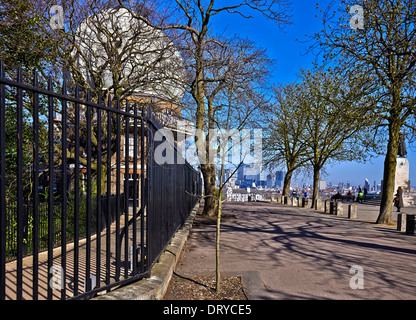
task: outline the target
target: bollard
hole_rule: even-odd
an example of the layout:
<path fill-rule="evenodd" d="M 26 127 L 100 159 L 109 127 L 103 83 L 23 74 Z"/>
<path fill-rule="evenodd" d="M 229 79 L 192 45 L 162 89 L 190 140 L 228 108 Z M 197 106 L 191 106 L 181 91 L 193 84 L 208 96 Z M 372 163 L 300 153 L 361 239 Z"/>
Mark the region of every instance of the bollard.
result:
<path fill-rule="evenodd" d="M 292 205 L 296 207 L 298 206 L 298 198 L 296 197 L 295 196 L 292 200 Z"/>
<path fill-rule="evenodd" d="M 277 202 L 277 200 L 275 196 L 276 195 L 271 195 L 271 202 Z"/>
<path fill-rule="evenodd" d="M 322 211 L 322 200 L 320 199 L 316 199 L 315 204 L 315 210 L 320 211 Z"/>
<path fill-rule="evenodd" d="M 298 198 L 298 207 L 302 207 L 302 202 L 303 198 Z"/>
<path fill-rule="evenodd" d="M 332 200 L 330 203 L 330 212 L 328 212 L 332 215 L 335 214 L 335 204 Z"/>
<path fill-rule="evenodd" d="M 357 219 L 357 205 L 353 204 L 350 204 L 348 208 L 348 218 L 351 219 Z"/>
<path fill-rule="evenodd" d="M 416 223 L 415 215 L 407 215 L 406 218 L 406 234 L 413 235 L 415 234 L 415 221 Z"/>
<path fill-rule="evenodd" d="M 330 212 L 330 205 L 331 201 L 330 200 L 326 200 L 325 203 L 325 213 L 329 214 Z"/>
<path fill-rule="evenodd" d="M 402 232 L 406 232 L 406 226 L 407 214 L 405 213 L 399 213 L 397 216 L 397 230 Z"/>
<path fill-rule="evenodd" d="M 336 202 L 336 215 L 339 216 L 343 216 L 343 203 L 341 202 Z"/>
<path fill-rule="evenodd" d="M 308 198 L 302 198 L 302 207 L 304 208 L 308 206 Z"/>

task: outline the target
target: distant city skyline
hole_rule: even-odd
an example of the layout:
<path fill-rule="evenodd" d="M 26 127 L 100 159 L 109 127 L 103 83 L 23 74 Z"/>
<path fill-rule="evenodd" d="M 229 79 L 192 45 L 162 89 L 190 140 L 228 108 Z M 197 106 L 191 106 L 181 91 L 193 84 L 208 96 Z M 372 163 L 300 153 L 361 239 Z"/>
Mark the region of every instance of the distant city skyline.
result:
<path fill-rule="evenodd" d="M 383 180 L 384 160 L 384 156 L 372 159 L 371 161 L 364 164 L 353 162 L 342 162 L 326 169 L 327 174 L 322 176 L 320 180 L 326 180 L 327 184 L 330 182 L 336 186 L 339 182 L 347 183 L 349 180 L 352 186 L 364 185 L 366 177 L 372 186 L 375 180 L 378 185 Z M 410 170 L 409 177 L 412 187 L 416 185 L 416 162 L 416 152 L 411 152 L 408 150 L 407 158 L 410 163 Z M 292 180 L 294 184 L 303 182 L 308 183 L 312 183 L 312 178 L 304 179 L 297 177 Z"/>

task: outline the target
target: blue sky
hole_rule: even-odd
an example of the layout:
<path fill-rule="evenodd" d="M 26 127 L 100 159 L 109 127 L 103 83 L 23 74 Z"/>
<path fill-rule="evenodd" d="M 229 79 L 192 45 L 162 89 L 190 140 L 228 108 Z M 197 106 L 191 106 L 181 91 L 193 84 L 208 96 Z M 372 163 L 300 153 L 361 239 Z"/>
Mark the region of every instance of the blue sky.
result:
<path fill-rule="evenodd" d="M 286 26 L 284 31 L 280 30 L 275 24 L 258 15 L 253 19 L 247 20 L 237 15 L 232 15 L 226 14 L 215 18 L 214 24 L 218 26 L 219 33 L 225 29 L 229 35 L 238 34 L 243 37 L 246 37 L 256 42 L 258 46 L 265 48 L 271 58 L 277 60 L 277 70 L 274 72 L 273 81 L 283 83 L 297 80 L 297 74 L 301 68 L 307 69 L 311 67 L 316 58 L 313 54 L 306 54 L 307 44 L 300 42 L 307 40 L 305 34 L 312 35 L 323 27 L 321 21 L 315 17 L 319 12 L 316 8 L 317 1 L 321 8 L 325 8 L 330 1 L 328 0 L 293 0 L 292 8 L 293 24 Z M 383 169 L 384 157 L 378 157 L 365 164 L 349 163 L 345 162 L 328 167 L 326 171 L 329 174 L 324 179 L 333 183 L 344 182 L 350 181 L 354 185 L 363 184 L 366 177 L 372 185 L 374 181 L 381 182 L 383 175 Z M 408 157 L 410 164 L 410 180 L 414 186 L 416 182 L 416 173 L 411 164 L 416 164 L 416 152 L 412 152 L 408 146 Z M 298 179 L 303 180 L 301 175 Z M 305 180 L 310 180 L 305 177 Z"/>

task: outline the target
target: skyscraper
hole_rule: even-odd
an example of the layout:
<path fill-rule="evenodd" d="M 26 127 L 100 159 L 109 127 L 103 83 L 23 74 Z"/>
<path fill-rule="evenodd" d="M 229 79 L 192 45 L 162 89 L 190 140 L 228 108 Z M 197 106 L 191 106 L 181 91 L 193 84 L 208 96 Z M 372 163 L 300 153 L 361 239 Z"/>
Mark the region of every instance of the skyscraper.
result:
<path fill-rule="evenodd" d="M 370 192 L 370 184 L 368 178 L 366 178 L 365 181 L 365 185 L 364 185 L 368 192 L 369 190 Z"/>

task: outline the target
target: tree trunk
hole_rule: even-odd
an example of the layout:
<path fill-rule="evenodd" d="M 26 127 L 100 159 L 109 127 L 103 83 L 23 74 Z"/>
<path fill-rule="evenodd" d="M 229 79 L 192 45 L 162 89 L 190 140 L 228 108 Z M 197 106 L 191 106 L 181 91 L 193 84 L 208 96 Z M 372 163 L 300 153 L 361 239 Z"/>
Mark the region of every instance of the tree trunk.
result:
<path fill-rule="evenodd" d="M 389 140 L 384 164 L 383 185 L 382 197 L 381 201 L 380 210 L 379 216 L 376 222 L 378 224 L 388 224 L 392 223 L 392 211 L 394 195 L 395 179 L 397 158 L 399 141 L 400 129 L 400 124 L 397 120 L 389 125 Z"/>
<path fill-rule="evenodd" d="M 213 100 L 208 98 L 208 127 L 209 131 L 206 137 L 205 146 L 205 156 L 206 164 L 201 166 L 201 170 L 203 174 L 204 178 L 205 194 L 205 203 L 203 213 L 204 216 L 215 216 L 216 203 L 215 198 L 215 183 L 216 177 L 215 164 L 210 162 L 212 161 L 211 156 L 217 153 L 217 150 L 212 149 L 211 143 L 211 130 L 213 130 L 215 126 L 214 115 Z M 220 196 L 220 202 L 221 200 L 221 194 Z"/>
<path fill-rule="evenodd" d="M 201 165 L 201 171 L 203 175 L 204 183 L 204 203 L 203 216 L 207 216 L 214 217 L 215 215 L 216 202 L 215 199 L 215 169 L 214 165 L 210 164 Z"/>
<path fill-rule="evenodd" d="M 316 166 L 314 166 L 313 186 L 312 205 L 312 209 L 314 206 L 316 201 L 319 197 L 319 191 L 320 173 L 320 168 Z"/>
<path fill-rule="evenodd" d="M 293 173 L 293 170 L 288 170 L 285 176 L 284 181 L 283 189 L 282 194 L 284 196 L 289 196 L 290 186 Z"/>

